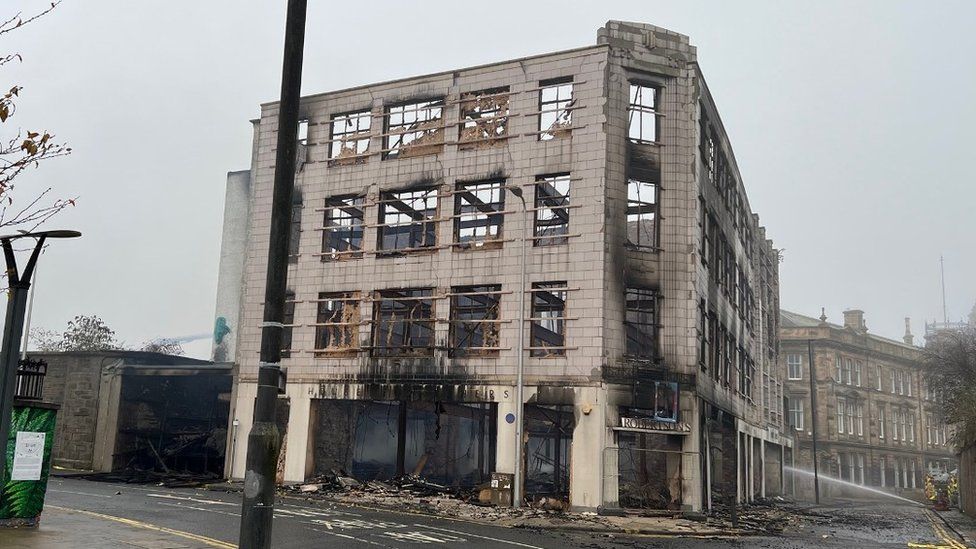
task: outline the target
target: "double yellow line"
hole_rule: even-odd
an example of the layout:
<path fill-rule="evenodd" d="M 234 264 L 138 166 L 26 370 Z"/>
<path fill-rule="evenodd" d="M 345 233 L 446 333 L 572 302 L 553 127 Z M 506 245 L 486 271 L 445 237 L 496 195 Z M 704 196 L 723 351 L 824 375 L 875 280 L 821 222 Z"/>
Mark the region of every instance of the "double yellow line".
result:
<path fill-rule="evenodd" d="M 176 536 L 191 540 L 213 547 L 220 549 L 237 549 L 237 545 L 200 535 L 155 525 L 131 519 L 84 510 L 62 507 L 51 505 L 46 505 L 46 508 L 81 514 L 105 520 L 112 521 L 134 527 L 151 530 Z"/>
<path fill-rule="evenodd" d="M 955 536 L 947 531 L 939 518 L 935 516 L 933 512 L 926 509 L 925 516 L 930 523 L 936 535 L 943 544 L 938 545 L 930 544 L 908 543 L 908 547 L 922 549 L 968 549 L 968 546 L 957 540 Z"/>

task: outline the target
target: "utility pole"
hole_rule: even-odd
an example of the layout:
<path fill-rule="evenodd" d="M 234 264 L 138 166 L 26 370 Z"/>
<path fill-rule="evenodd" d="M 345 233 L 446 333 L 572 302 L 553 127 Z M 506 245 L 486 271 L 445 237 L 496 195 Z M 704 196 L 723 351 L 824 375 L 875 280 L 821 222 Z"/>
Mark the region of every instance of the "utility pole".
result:
<path fill-rule="evenodd" d="M 524 445 L 523 441 L 524 419 L 524 358 L 525 350 L 524 337 L 526 329 L 525 319 L 526 269 L 526 258 L 529 224 L 527 205 L 521 187 L 506 184 L 505 188 L 520 199 L 523 211 L 522 224 L 522 240 L 520 250 L 521 257 L 520 265 L 519 310 L 517 321 L 519 329 L 518 336 L 518 350 L 516 388 L 516 438 L 512 505 L 516 508 L 521 507 L 523 496 L 523 453 Z M 557 466 L 556 475 L 560 474 Z"/>
<path fill-rule="evenodd" d="M 280 445 L 279 435 L 275 421 L 276 402 L 282 375 L 280 368 L 292 203 L 297 149 L 301 81 L 307 0 L 288 0 L 281 86 L 278 119 L 275 167 L 263 320 L 257 390 L 251 430 L 248 439 L 240 534 L 240 549 L 270 549 L 274 505 L 276 466 Z"/>
<path fill-rule="evenodd" d="M 18 366 L 21 358 L 20 347 L 23 332 L 29 289 L 38 258 L 48 238 L 75 238 L 81 236 L 81 232 L 62 230 L 31 233 L 24 232 L 14 235 L 0 236 L 0 240 L 6 264 L 7 283 L 9 288 L 5 323 L 3 328 L 2 345 L 0 352 L 0 448 L 7 450 Z M 12 240 L 26 238 L 36 238 L 36 244 L 22 272 L 18 271 Z M 0 454 L 0 478 L 2 478 L 6 463 L 6 451 Z"/>
<path fill-rule="evenodd" d="M 812 450 L 815 496 L 816 504 L 820 504 L 819 473 L 817 439 L 817 411 L 816 388 L 814 361 L 814 356 L 812 340 L 808 339 L 808 355 L 811 401 Z"/>

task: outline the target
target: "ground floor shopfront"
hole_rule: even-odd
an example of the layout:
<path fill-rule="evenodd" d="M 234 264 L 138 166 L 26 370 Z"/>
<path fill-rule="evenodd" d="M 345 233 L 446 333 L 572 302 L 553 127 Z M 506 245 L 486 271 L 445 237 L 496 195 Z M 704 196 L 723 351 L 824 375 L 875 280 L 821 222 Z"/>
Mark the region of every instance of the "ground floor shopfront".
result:
<path fill-rule="evenodd" d="M 563 499 L 572 509 L 595 511 L 603 508 L 708 510 L 713 502 L 734 493 L 739 501 L 784 493 L 783 463 L 789 443 L 775 432 L 753 426 L 702 401 L 693 390 L 674 382 L 652 381 L 633 386 L 604 384 L 570 386 L 536 385 L 526 386 L 522 448 L 525 496 L 531 501 L 542 497 Z M 413 474 L 434 483 L 458 489 L 472 489 L 488 482 L 492 473 L 512 473 L 517 458 L 515 388 L 505 385 L 307 383 L 291 380 L 279 404 L 279 428 L 284 432 L 280 479 L 291 484 L 334 471 L 365 481 L 390 479 Z M 228 466 L 233 478 L 244 477 L 247 434 L 250 426 L 256 385 L 244 382 L 236 386 Z"/>

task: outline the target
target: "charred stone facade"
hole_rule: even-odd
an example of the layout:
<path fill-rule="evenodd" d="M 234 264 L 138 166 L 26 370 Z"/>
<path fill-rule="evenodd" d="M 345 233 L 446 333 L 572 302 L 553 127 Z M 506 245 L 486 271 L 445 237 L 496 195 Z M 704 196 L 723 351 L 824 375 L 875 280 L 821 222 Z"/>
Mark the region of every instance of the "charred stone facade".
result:
<path fill-rule="evenodd" d="M 798 498 L 814 499 L 813 468 L 813 439 L 815 422 L 822 497 L 860 497 L 865 493 L 844 483 L 874 487 L 922 500 L 926 473 L 953 471 L 957 465 L 947 426 L 940 418 L 938 396 L 926 388 L 922 367 L 922 349 L 915 346 L 907 322 L 904 341 L 896 341 L 869 333 L 862 310 L 844 311 L 844 325 L 829 323 L 824 315 L 817 319 L 781 310 L 780 343 L 781 367 L 787 379 L 784 397 L 787 421 L 797 440 L 795 489 Z M 815 403 L 811 404 L 811 386 L 815 392 Z"/>
<path fill-rule="evenodd" d="M 599 31 L 595 46 L 305 97 L 292 235 L 286 359 L 288 414 L 282 463 L 285 481 L 296 482 L 334 467 L 375 479 L 413 473 L 458 486 L 478 484 L 491 472 L 513 472 L 517 443 L 524 446 L 527 494 L 564 496 L 577 509 L 623 506 L 703 509 L 721 492 L 744 499 L 781 490 L 784 437 L 777 361 L 778 255 L 749 206 L 733 153 L 687 37 L 649 25 L 611 21 Z M 237 208 L 248 218 L 242 282 L 222 260 L 221 286 L 239 284 L 239 326 L 224 327 L 221 349 L 234 348 L 239 369 L 232 415 L 239 423 L 230 471 L 241 478 L 255 391 L 270 215 L 277 105 L 269 102 L 255 122 L 248 204 Z M 525 330 L 526 397 L 525 440 L 515 443 L 515 381 L 519 330 Z M 528 247 L 524 326 L 518 326 L 522 238 Z M 234 309 L 222 291 L 221 312 Z"/>

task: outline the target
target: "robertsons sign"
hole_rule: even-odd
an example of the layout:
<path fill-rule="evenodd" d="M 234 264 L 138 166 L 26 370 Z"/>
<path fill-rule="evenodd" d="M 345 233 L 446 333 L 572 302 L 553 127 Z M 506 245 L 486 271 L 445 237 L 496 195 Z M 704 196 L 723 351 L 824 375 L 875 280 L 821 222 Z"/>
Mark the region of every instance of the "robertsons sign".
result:
<path fill-rule="evenodd" d="M 666 422 L 644 417 L 621 417 L 619 430 L 623 430 L 656 433 L 673 434 L 687 434 L 691 432 L 691 425 L 681 422 Z"/>

